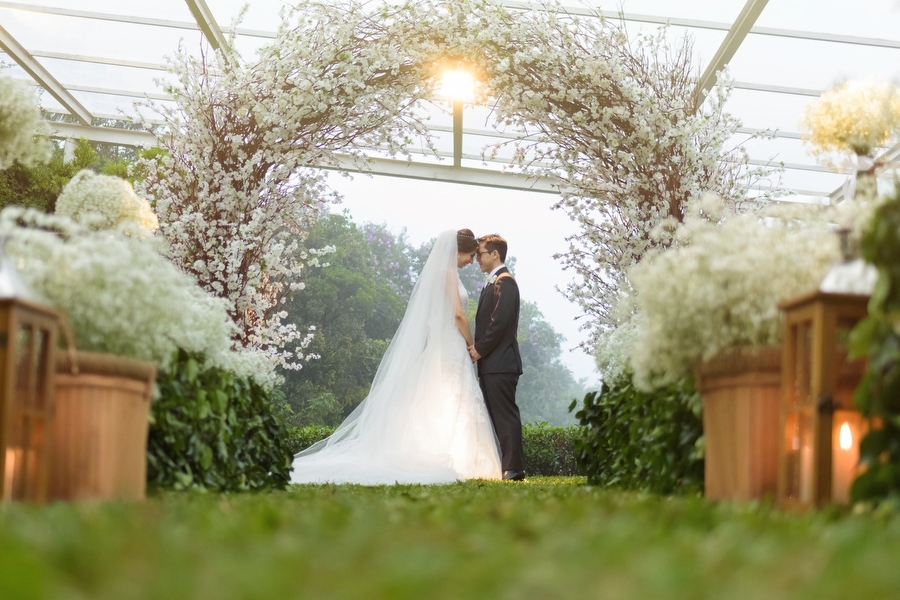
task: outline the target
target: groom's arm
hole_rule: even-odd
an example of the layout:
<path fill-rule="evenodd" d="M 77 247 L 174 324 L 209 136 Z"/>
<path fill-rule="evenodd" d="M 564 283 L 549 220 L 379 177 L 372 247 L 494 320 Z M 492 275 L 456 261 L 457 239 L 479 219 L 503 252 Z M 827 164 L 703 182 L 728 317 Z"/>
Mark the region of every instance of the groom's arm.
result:
<path fill-rule="evenodd" d="M 512 277 L 503 277 L 498 280 L 494 292 L 494 304 L 489 325 L 486 329 L 484 335 L 474 343 L 474 350 L 482 357 L 487 356 L 500 344 L 506 332 L 515 319 L 515 308 L 519 300 L 519 292 L 517 284 Z"/>

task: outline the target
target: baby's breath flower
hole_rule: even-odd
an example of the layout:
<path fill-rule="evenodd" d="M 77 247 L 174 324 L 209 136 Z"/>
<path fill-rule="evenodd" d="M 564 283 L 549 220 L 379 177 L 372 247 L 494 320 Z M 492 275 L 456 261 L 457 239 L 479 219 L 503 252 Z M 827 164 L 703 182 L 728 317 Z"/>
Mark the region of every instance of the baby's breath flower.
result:
<path fill-rule="evenodd" d="M 690 373 L 698 356 L 707 359 L 732 346 L 776 344 L 781 340 L 782 328 L 779 302 L 815 288 L 824 276 L 831 262 L 838 258 L 837 236 L 832 233 L 825 213 L 789 211 L 780 208 L 743 214 L 725 212 L 718 223 L 710 222 L 695 205 L 678 229 L 686 241 L 681 246 L 653 254 L 627 272 L 635 293 L 626 303 L 630 316 L 617 336 L 609 337 L 604 348 L 619 356 L 617 364 L 628 363 L 633 370 L 636 384 L 648 388 L 673 382 Z M 712 209 L 711 199 L 705 197 L 697 203 Z M 605 362 L 615 364 L 617 359 L 607 357 Z"/>
<path fill-rule="evenodd" d="M 877 78 L 860 81 L 851 80 L 822 94 L 820 98 L 807 106 L 800 122 L 801 130 L 807 132 L 805 139 L 814 155 L 820 156 L 835 152 L 845 154 L 850 153 L 862 156 L 870 156 L 875 148 L 884 147 L 895 136 L 900 125 L 900 90 L 892 83 Z"/>
<path fill-rule="evenodd" d="M 143 240 L 120 231 L 92 230 L 68 218 L 10 206 L 0 213 L 0 233 L 8 238 L 7 251 L 25 281 L 50 305 L 66 315 L 74 333 L 77 349 L 110 353 L 152 361 L 165 371 L 178 348 L 205 356 L 206 363 L 252 378 L 269 388 L 277 382 L 274 364 L 263 356 L 237 347 L 234 342 L 237 331 L 228 314 L 228 303 L 207 293 L 188 275 L 180 271 L 157 251 L 157 240 Z"/>
<path fill-rule="evenodd" d="M 147 200 L 138 196 L 129 182 L 118 177 L 95 174 L 92 170 L 85 169 L 76 174 L 64 187 L 56 202 L 55 213 L 97 229 L 114 229 L 125 223 L 133 223 L 150 231 L 155 231 L 159 225 L 157 217 Z"/>
<path fill-rule="evenodd" d="M 9 167 L 16 161 L 26 166 L 45 161 L 50 157 L 51 145 L 46 136 L 48 129 L 41 117 L 33 90 L 26 84 L 0 75 L 0 171 Z"/>

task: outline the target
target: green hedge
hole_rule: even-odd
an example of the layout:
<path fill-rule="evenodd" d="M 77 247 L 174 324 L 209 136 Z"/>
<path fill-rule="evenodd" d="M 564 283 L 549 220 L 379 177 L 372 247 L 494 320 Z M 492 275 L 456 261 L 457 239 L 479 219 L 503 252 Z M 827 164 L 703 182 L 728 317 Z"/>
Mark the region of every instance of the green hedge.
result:
<path fill-rule="evenodd" d="M 699 395 L 687 381 L 647 393 L 635 388 L 629 376 L 609 385 L 604 383 L 601 391 L 587 394 L 576 416 L 584 428 L 584 433 L 575 443 L 576 460 L 592 485 L 645 490 L 660 494 L 703 492 L 702 406 Z"/>
<path fill-rule="evenodd" d="M 850 350 L 854 358 L 866 358 L 867 370 L 854 395 L 855 405 L 865 417 L 876 419 L 880 426 L 872 428 L 860 441 L 860 465 L 866 467 L 852 485 L 851 494 L 853 502 L 866 501 L 879 502 L 889 496 L 900 500 L 900 330 L 897 325 L 900 314 L 900 185 L 878 208 L 867 226 L 862 239 L 863 258 L 878 269 L 878 278 L 868 305 L 869 316 L 854 328 L 850 337 Z"/>
<path fill-rule="evenodd" d="M 523 426 L 523 441 L 525 457 L 525 466 L 527 475 L 562 476 L 568 476 L 580 474 L 575 455 L 575 442 L 580 436 L 581 428 L 577 426 L 561 427 L 548 425 L 546 422 L 537 424 L 527 424 Z"/>
<path fill-rule="evenodd" d="M 528 475 L 541 475 L 552 476 L 575 475 L 578 471 L 575 459 L 574 443 L 581 429 L 577 426 L 563 427 L 550 426 L 546 423 L 523 425 L 523 442 L 525 454 L 526 471 Z M 326 426 L 309 426 L 300 428 L 288 428 L 286 443 L 292 455 L 331 435 L 335 428 Z"/>
<path fill-rule="evenodd" d="M 292 456 L 305 449 L 317 442 L 326 438 L 332 434 L 336 428 L 329 426 L 317 426 L 294 427 L 287 428 L 287 436 L 285 440 L 285 444 Z"/>
<path fill-rule="evenodd" d="M 152 406 L 148 446 L 148 482 L 151 487 L 180 489 L 195 488 L 222 491 L 254 490 L 271 488 L 282 489 L 289 483 L 291 454 L 285 441 L 287 434 L 282 418 L 274 413 L 273 395 L 252 381 L 238 378 L 231 373 L 217 368 L 202 370 L 198 359 L 180 351 L 172 373 L 160 372 L 157 379 L 159 395 Z"/>

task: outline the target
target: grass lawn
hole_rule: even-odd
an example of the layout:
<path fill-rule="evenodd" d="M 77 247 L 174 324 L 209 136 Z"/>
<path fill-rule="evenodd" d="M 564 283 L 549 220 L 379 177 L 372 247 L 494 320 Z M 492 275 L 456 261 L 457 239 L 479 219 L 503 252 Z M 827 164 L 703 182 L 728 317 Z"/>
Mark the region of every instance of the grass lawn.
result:
<path fill-rule="evenodd" d="M 765 505 L 713 505 L 698 499 L 661 497 L 588 488 L 582 478 L 533 478 L 523 484 L 473 482 L 433 487 L 296 486 L 283 493 L 220 496 L 196 493 L 164 494 L 136 504 L 55 504 L 40 508 L 18 505 L 0 506 L 0 599 L 128 599 L 363 598 L 367 599 L 474 598 L 503 599 L 538 598 L 748 598 L 770 600 L 781 598 L 900 598 L 900 516 L 871 514 L 851 515 L 835 511 L 785 515 Z"/>

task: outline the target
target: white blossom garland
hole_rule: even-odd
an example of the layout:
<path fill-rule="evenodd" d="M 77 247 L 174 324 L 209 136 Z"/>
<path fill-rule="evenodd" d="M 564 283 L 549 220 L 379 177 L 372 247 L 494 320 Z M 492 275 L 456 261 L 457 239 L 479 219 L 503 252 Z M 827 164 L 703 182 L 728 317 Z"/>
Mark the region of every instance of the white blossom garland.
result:
<path fill-rule="evenodd" d="M 653 248 L 671 246 L 673 238 L 649 236 L 656 225 L 669 218 L 681 221 L 686 200 L 710 189 L 735 202 L 742 201 L 749 178 L 744 154 L 725 146 L 739 124 L 721 110 L 729 89 L 723 85 L 695 111 L 696 74 L 690 64 L 690 45 L 671 45 L 662 34 L 630 40 L 622 27 L 602 18 L 574 18 L 557 3 L 543 3 L 538 10 L 511 10 L 492 0 L 446 0 L 395 4 L 311 1 L 286 11 L 275 42 L 250 63 L 233 53 L 219 57 L 214 74 L 207 58 L 192 59 L 182 50 L 169 66 L 177 82 L 166 89 L 177 101 L 177 109 L 159 109 L 170 129 L 160 140 L 168 154 L 146 164 L 148 175 L 139 191 L 154 200 L 171 258 L 211 292 L 228 300 L 245 345 L 261 349 L 288 367 L 303 359 L 303 343 L 291 351 L 285 345 L 303 339 L 303 332 L 281 322 L 280 301 L 299 281 L 306 259 L 297 246 L 323 203 L 335 198 L 317 167 L 340 165 L 339 153 L 363 167 L 367 147 L 398 154 L 415 142 L 431 149 L 419 104 L 431 96 L 438 67 L 462 63 L 479 73 L 482 97 L 491 99 L 497 126 L 523 129 L 514 163 L 522 170 L 559 177 L 565 191 L 559 205 L 578 224 L 581 231 L 569 240 L 570 250 L 559 258 L 580 280 L 566 291 L 587 316 L 585 325 L 596 341 L 618 323 L 613 312 L 618 295 L 631 292 L 625 272 Z"/>

